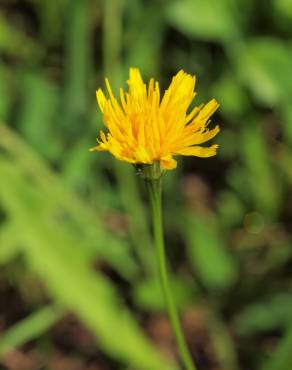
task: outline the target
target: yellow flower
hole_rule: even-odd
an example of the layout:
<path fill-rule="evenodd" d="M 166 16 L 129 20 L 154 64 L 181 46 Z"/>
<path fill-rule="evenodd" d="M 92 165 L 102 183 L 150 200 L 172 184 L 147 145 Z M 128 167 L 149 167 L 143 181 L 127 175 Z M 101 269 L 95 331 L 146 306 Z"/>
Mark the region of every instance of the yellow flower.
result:
<path fill-rule="evenodd" d="M 215 99 L 192 109 L 190 113 L 187 113 L 189 107 L 196 94 L 194 90 L 196 78 L 181 70 L 173 78 L 169 88 L 165 91 L 164 96 L 160 99 L 159 83 L 152 78 L 147 87 L 142 78 L 138 68 L 130 68 L 128 81 L 129 91 L 125 92 L 121 87 L 120 92 L 120 103 L 114 96 L 108 80 L 105 80 L 109 96 L 108 100 L 100 88 L 96 93 L 98 104 L 103 115 L 103 121 L 108 130 L 107 134 L 101 131 L 97 146 L 90 151 L 108 151 L 119 160 L 135 164 L 150 164 L 159 161 L 163 169 L 169 170 L 175 168 L 177 163 L 173 156 L 179 155 L 205 157 L 215 156 L 218 145 L 207 147 L 198 146 L 214 137 L 219 131 L 219 125 L 212 129 L 208 130 L 209 119 L 219 106 Z"/>

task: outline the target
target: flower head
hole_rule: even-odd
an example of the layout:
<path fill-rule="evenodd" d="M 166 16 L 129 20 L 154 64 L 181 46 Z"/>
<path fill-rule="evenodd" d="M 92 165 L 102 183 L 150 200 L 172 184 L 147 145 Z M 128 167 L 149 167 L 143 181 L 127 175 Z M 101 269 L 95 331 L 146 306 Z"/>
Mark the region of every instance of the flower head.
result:
<path fill-rule="evenodd" d="M 207 103 L 194 108 L 188 113 L 188 109 L 196 94 L 194 90 L 196 78 L 181 70 L 174 76 L 169 87 L 161 99 L 159 84 L 152 77 L 147 87 L 142 78 L 138 68 L 130 68 L 128 84 L 130 90 L 126 92 L 120 88 L 120 102 L 114 97 L 109 81 L 105 80 L 109 98 L 106 98 L 102 90 L 98 89 L 96 93 L 98 104 L 103 115 L 103 121 L 109 133 L 100 132 L 100 136 L 97 140 L 98 145 L 90 150 L 95 151 L 108 151 L 118 159 L 124 161 L 135 164 L 150 164 L 159 161 L 162 168 L 169 170 L 175 168 L 177 163 L 173 156 L 179 155 L 205 157 L 215 156 L 218 145 L 203 147 L 199 145 L 213 138 L 219 131 L 219 125 L 212 129 L 208 129 L 209 119 L 219 106 L 215 98 Z"/>

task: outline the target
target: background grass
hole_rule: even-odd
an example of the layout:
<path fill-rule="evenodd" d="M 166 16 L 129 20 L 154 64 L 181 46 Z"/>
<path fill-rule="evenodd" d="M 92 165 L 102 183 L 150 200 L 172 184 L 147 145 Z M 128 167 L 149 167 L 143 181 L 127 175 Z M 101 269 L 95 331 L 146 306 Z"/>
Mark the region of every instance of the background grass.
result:
<path fill-rule="evenodd" d="M 4 369 L 103 370 L 174 370 L 179 368 L 176 350 L 166 317 L 154 260 L 145 190 L 131 166 L 116 161 L 107 154 L 89 154 L 102 123 L 95 100 L 95 88 L 104 86 L 104 76 L 108 76 L 114 87 L 124 85 L 130 66 L 139 66 L 146 80 L 153 76 L 166 88 L 172 75 L 181 69 L 198 76 L 196 104 L 214 97 L 222 104 L 213 121 L 220 123 L 222 131 L 216 140 L 220 145 L 219 156 L 210 159 L 180 158 L 178 169 L 167 174 L 164 179 L 164 205 L 167 248 L 172 270 L 172 284 L 183 319 L 186 336 L 199 370 L 291 370 L 292 313 L 292 233 L 291 229 L 292 91 L 292 4 L 291 0 L 130 0 L 2 0 L 0 7 L 0 305 L 0 361 Z"/>

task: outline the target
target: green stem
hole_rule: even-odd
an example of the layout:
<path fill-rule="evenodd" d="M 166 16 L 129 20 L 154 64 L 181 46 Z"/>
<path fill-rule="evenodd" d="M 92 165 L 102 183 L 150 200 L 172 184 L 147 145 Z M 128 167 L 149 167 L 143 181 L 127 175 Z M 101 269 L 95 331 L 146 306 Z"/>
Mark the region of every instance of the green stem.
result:
<path fill-rule="evenodd" d="M 159 271 L 162 288 L 167 307 L 169 318 L 171 322 L 183 364 L 186 370 L 196 370 L 196 366 L 194 364 L 186 344 L 179 319 L 177 311 L 172 294 L 169 283 L 166 260 L 163 233 L 162 217 L 161 194 L 161 178 L 156 180 L 147 180 L 148 187 L 151 204 L 154 237 L 159 267 Z"/>

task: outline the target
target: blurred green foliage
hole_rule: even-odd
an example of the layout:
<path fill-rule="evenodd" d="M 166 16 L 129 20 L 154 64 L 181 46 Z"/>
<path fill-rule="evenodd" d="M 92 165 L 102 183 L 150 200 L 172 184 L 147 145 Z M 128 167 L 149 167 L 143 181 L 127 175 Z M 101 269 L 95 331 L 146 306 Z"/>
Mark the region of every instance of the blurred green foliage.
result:
<path fill-rule="evenodd" d="M 48 347 L 43 355 L 49 357 L 53 346 L 51 327 L 58 324 L 68 312 L 73 312 L 95 336 L 98 348 L 106 358 L 108 369 L 149 370 L 178 369 L 174 355 L 165 356 L 143 330 L 147 317 L 159 318 L 165 308 L 158 283 L 144 188 L 137 180 L 134 168 L 113 160 L 108 154 L 88 153 L 101 126 L 101 118 L 95 103 L 95 91 L 106 74 L 116 88 L 125 83 L 129 66 L 139 66 L 146 80 L 153 75 L 166 87 L 172 75 L 182 68 L 198 77 L 198 103 L 215 97 L 222 105 L 214 119 L 221 125 L 219 156 L 208 159 L 180 159 L 178 169 L 164 176 L 164 207 L 167 248 L 172 270 L 172 283 L 177 302 L 186 323 L 184 328 L 199 369 L 248 370 L 290 370 L 292 341 L 290 312 L 292 307 L 291 265 L 292 259 L 291 206 L 292 114 L 291 97 L 292 89 L 292 4 L 291 0 L 256 1 L 252 0 L 74 0 L 2 0 L 0 7 L 0 259 L 1 323 L 0 354 L 3 359 L 9 349 L 44 340 Z M 22 314 L 8 321 L 9 306 L 5 289 L 12 286 L 23 301 Z M 198 331 L 199 312 L 204 312 L 204 319 Z M 193 310 L 196 314 L 191 322 L 186 319 Z M 29 290 L 32 281 L 39 287 Z"/>

